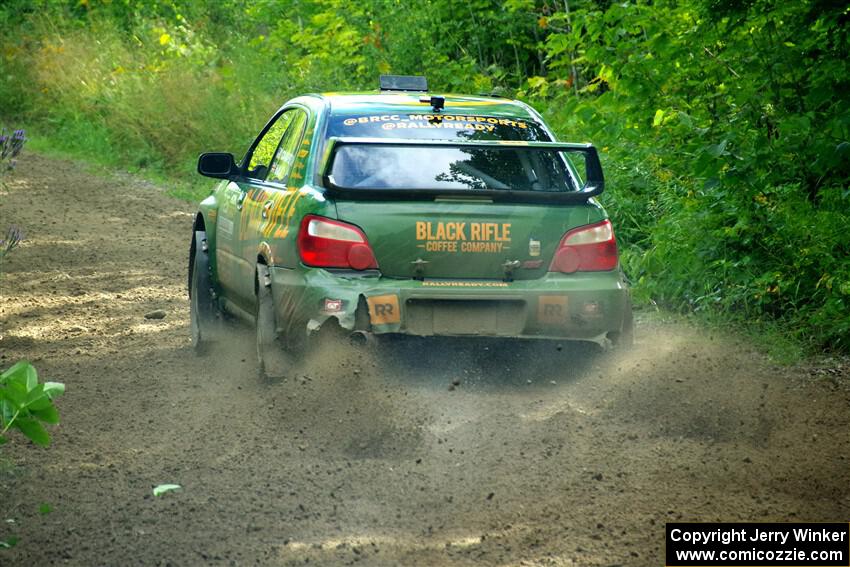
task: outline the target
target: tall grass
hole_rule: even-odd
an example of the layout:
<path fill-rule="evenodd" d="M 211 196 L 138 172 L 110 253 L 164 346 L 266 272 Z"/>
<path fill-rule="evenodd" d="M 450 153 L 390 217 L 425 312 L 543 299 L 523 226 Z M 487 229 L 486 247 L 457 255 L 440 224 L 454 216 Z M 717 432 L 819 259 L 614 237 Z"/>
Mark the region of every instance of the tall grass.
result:
<path fill-rule="evenodd" d="M 269 65 L 254 59 L 248 50 L 233 51 L 211 63 L 199 65 L 197 60 L 180 52 L 172 53 L 154 37 L 144 38 L 133 36 L 129 42 L 125 34 L 107 21 L 93 22 L 91 28 L 58 31 L 46 23 L 36 22 L 32 29 L 32 37 L 3 58 L 0 71 L 7 78 L 0 93 L 10 93 L 6 100 L 11 102 L 4 111 L 29 124 L 52 148 L 128 167 L 148 168 L 177 177 L 192 174 L 197 154 L 214 148 L 239 153 L 244 150 L 261 125 L 288 94 L 277 89 L 267 79 L 275 74 Z"/>

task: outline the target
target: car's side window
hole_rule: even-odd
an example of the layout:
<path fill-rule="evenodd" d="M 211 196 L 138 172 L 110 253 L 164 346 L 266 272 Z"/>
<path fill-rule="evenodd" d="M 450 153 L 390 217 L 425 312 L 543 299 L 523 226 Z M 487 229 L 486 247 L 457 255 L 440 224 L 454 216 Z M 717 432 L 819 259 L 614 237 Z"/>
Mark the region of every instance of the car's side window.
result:
<path fill-rule="evenodd" d="M 268 178 L 269 181 L 285 184 L 288 180 L 307 121 L 307 114 L 298 108 L 289 112 L 293 116 L 277 152 L 274 158 Z"/>
<path fill-rule="evenodd" d="M 294 111 L 289 111 L 280 115 L 274 123 L 263 136 L 255 148 L 248 166 L 247 176 L 256 179 L 265 179 L 268 173 L 275 152 L 294 115 Z"/>

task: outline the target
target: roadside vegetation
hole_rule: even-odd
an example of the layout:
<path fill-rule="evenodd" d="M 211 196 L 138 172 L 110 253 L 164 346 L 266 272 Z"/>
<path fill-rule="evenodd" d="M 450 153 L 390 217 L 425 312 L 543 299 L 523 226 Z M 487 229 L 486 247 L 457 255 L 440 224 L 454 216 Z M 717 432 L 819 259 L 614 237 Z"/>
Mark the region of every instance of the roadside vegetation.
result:
<path fill-rule="evenodd" d="M 850 351 L 850 36 L 850 12 L 845 3 L 828 1 L 720 0 L 645 1 L 569 0 L 370 1 L 355 3 L 339 0 L 224 0 L 214 3 L 191 0 L 7 0 L 0 8 L 0 121 L 27 126 L 35 148 L 56 150 L 101 163 L 139 169 L 174 180 L 186 196 L 198 195 L 204 185 L 186 189 L 200 151 L 227 150 L 239 154 L 273 111 L 288 97 L 309 91 L 375 88 L 380 73 L 426 74 L 433 91 L 500 94 L 524 99 L 544 113 L 563 141 L 591 141 L 602 148 L 609 188 L 602 198 L 618 226 L 625 270 L 633 282 L 637 302 L 757 326 L 808 350 Z"/>

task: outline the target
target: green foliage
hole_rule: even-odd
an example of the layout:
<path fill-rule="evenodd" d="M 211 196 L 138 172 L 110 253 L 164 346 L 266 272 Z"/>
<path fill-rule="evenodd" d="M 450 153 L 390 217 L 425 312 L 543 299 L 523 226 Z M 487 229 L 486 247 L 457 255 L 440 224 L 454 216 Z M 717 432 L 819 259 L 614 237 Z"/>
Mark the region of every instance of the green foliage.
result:
<path fill-rule="evenodd" d="M 609 148 L 608 173 L 613 178 L 607 199 L 625 245 L 624 262 L 640 297 L 688 311 L 717 310 L 744 320 L 767 318 L 783 320 L 795 335 L 817 347 L 850 349 L 850 237 L 846 231 L 850 169 L 850 101 L 844 95 L 850 75 L 846 9 L 819 2 L 778 3 L 757 0 L 738 2 L 688 2 L 622 3 L 603 8 L 587 1 L 571 14 L 573 29 L 548 36 L 549 56 L 564 69 L 567 60 L 579 66 L 580 90 L 590 96 L 548 98 L 544 101 L 562 131 L 575 132 Z M 539 85 L 530 84 L 531 93 L 542 93 Z"/>
<path fill-rule="evenodd" d="M 434 91 L 497 92 L 526 99 L 543 110 L 562 140 L 595 142 L 603 151 L 609 190 L 602 196 L 616 223 L 624 265 L 638 301 L 653 301 L 684 312 L 717 313 L 744 321 L 767 321 L 812 347 L 850 351 L 850 231 L 846 230 L 850 200 L 850 15 L 844 5 L 824 0 L 781 2 L 774 0 L 517 0 L 423 1 L 373 0 L 356 4 L 339 0 L 229 0 L 213 3 L 190 0 L 9 0 L 0 7 L 0 97 L 6 117 L 26 120 L 52 147 L 127 167 L 155 169 L 178 179 L 192 179 L 196 154 L 209 150 L 243 151 L 269 115 L 288 97 L 309 91 L 374 89 L 378 73 L 427 74 Z"/>
<path fill-rule="evenodd" d="M 39 383 L 36 369 L 28 362 L 20 361 L 0 375 L 0 446 L 6 442 L 5 434 L 14 427 L 36 444 L 47 446 L 50 442 L 50 437 L 43 424 L 55 424 L 59 422 L 58 412 L 52 401 L 64 392 L 64 385 L 56 382 Z"/>

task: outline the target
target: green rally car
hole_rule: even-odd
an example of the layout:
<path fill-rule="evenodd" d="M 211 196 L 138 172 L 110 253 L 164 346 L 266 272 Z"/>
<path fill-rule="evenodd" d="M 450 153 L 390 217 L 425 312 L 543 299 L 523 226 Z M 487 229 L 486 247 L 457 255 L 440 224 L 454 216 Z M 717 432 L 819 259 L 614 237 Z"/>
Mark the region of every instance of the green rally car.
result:
<path fill-rule="evenodd" d="M 522 102 L 486 96 L 433 95 L 421 77 L 383 76 L 381 92 L 308 94 L 289 101 L 271 118 L 238 164 L 231 153 L 205 153 L 199 157 L 198 172 L 220 180 L 199 207 L 190 248 L 189 285 L 193 344 L 200 350 L 216 337 L 222 315 L 235 316 L 256 326 L 260 369 L 280 373 L 285 351 L 329 324 L 353 333 L 538 338 L 592 341 L 602 345 L 630 344 L 633 334 L 628 286 L 619 266 L 615 235 L 606 213 L 594 197 L 603 192 L 603 176 L 596 149 L 588 144 L 558 143 L 538 113 Z"/>

